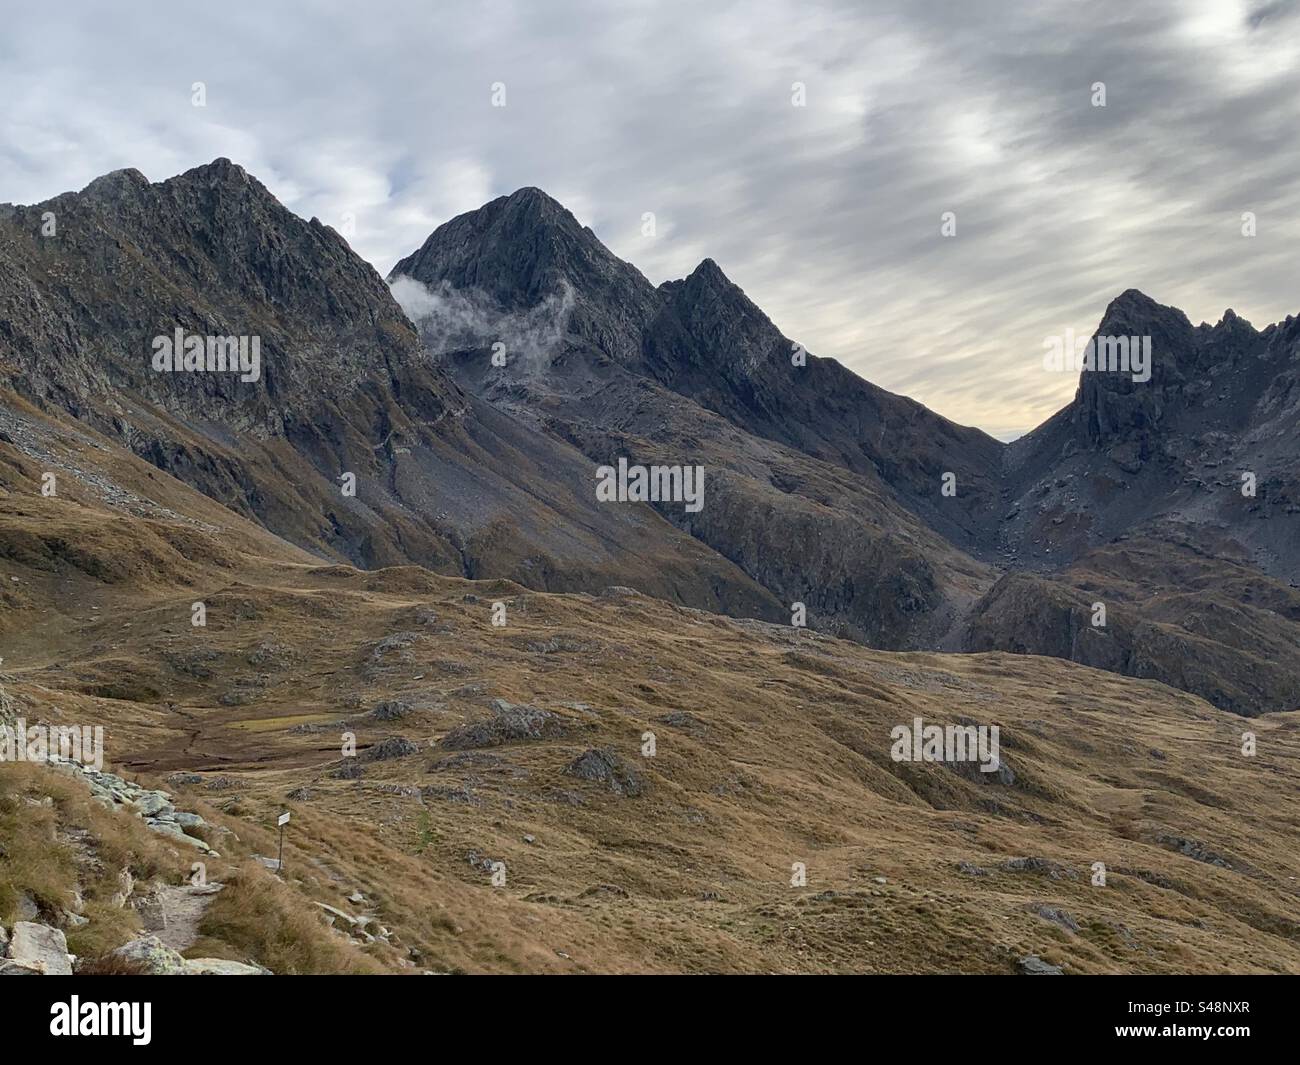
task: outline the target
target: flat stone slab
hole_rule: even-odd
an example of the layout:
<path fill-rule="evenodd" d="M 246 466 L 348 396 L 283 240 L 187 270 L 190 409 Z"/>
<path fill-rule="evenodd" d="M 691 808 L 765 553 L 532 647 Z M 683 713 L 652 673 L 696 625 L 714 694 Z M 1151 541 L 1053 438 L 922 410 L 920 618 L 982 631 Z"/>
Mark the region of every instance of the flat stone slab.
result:
<path fill-rule="evenodd" d="M 185 970 L 187 975 L 271 975 L 271 971 L 259 966 L 220 959 L 204 958 L 202 959 L 192 959 L 185 961 Z"/>

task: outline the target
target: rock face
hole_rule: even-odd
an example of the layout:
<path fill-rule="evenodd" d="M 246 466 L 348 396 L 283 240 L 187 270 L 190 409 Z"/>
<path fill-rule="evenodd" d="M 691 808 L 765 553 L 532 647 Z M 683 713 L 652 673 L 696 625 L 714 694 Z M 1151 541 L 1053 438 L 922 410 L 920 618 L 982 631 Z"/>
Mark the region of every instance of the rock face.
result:
<path fill-rule="evenodd" d="M 1290 317 L 1259 332 L 1229 309 L 1217 325 L 1192 326 L 1183 313 L 1131 289 L 1111 302 L 1095 335 L 1102 338 L 1151 338 L 1150 381 L 1135 381 L 1133 373 L 1084 371 L 1074 402 L 1008 449 L 1006 491 L 1014 517 L 1006 522 L 1002 541 L 1013 554 L 1032 565 L 1068 563 L 1103 543 L 1173 522 L 1229 540 L 1269 577 L 1293 585 L 1300 581 L 1300 320 Z M 1221 555 L 1224 545 L 1206 542 L 1202 548 Z"/>
<path fill-rule="evenodd" d="M 986 566 L 963 554 L 900 500 L 937 502 L 942 472 L 956 469 L 970 493 L 970 507 L 991 482 L 977 467 L 981 454 L 995 467 L 999 444 L 977 431 L 958 428 L 914 403 L 873 388 L 829 359 L 791 365 L 792 343 L 708 260 L 686 280 L 654 288 L 632 267 L 616 258 L 560 204 L 527 188 L 441 226 L 389 279 L 419 320 L 428 350 L 447 364 L 462 387 L 519 421 L 539 428 L 579 449 L 594 469 L 626 457 L 631 464 L 698 465 L 705 469 L 707 504 L 691 513 L 679 501 L 654 504 L 664 519 L 744 572 L 770 596 L 751 616 L 788 623 L 793 602 L 803 603 L 816 626 L 887 648 L 935 644 L 951 629 L 960 605 L 992 583 Z M 505 367 L 492 364 L 493 344 L 517 336 L 523 343 L 506 342 Z"/>
<path fill-rule="evenodd" d="M 423 370 L 414 352 L 410 327 L 371 268 L 356 257 L 337 233 L 316 221 L 304 222 L 283 208 L 256 179 L 228 160 L 220 159 L 159 184 L 151 184 L 136 170 L 117 171 L 94 181 L 79 194 L 66 194 L 38 206 L 7 209 L 2 250 L 9 274 L 25 280 L 17 292 L 7 288 L 0 302 L 5 341 L 30 393 L 79 405 L 87 394 L 111 390 L 147 398 L 173 415 L 211 418 L 233 429 L 280 435 L 321 432 L 316 419 L 348 389 L 355 401 L 386 371 L 406 384 L 408 405 L 431 419 L 461 405 L 453 387 Z M 155 373 L 151 367 L 153 337 L 171 335 L 177 326 L 189 333 L 260 337 L 262 378 L 248 383 L 232 373 Z M 44 236 L 41 221 L 52 213 L 56 232 Z"/>

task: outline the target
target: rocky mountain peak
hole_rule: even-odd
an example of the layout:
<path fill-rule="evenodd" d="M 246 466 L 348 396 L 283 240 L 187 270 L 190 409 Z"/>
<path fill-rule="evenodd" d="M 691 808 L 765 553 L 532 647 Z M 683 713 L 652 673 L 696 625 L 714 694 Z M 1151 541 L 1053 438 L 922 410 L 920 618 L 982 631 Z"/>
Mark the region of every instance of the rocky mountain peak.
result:
<path fill-rule="evenodd" d="M 685 279 L 667 282 L 659 287 L 665 304 L 648 341 L 648 350 L 657 366 L 673 378 L 686 367 L 731 368 L 739 380 L 766 379 L 775 365 L 769 356 L 785 344 L 778 328 L 723 272 L 714 260 L 706 257 Z"/>
<path fill-rule="evenodd" d="M 501 198 L 503 209 L 531 219 L 538 224 L 548 223 L 563 227 L 582 229 L 575 216 L 562 204 L 536 186 L 524 186 L 507 196 Z"/>
<path fill-rule="evenodd" d="M 712 258 L 704 258 L 685 280 L 687 284 L 715 289 L 731 287 L 735 286 Z"/>
<path fill-rule="evenodd" d="M 1214 332 L 1218 338 L 1230 337 L 1245 340 L 1259 336 L 1259 331 L 1254 328 L 1252 323 L 1238 315 L 1233 309 L 1229 308 L 1224 311 L 1220 320 L 1214 327 Z"/>
<path fill-rule="evenodd" d="M 1179 309 L 1161 304 L 1137 289 L 1129 289 L 1110 302 L 1097 329 L 1097 336 L 1151 335 L 1154 339 L 1158 334 L 1172 346 L 1185 345 L 1191 336 L 1192 326 L 1184 313 Z"/>
<path fill-rule="evenodd" d="M 93 180 L 79 194 L 70 194 L 82 199 L 108 205 L 138 198 L 150 188 L 150 183 L 143 173 L 134 168 L 125 168 L 101 176 Z"/>
<path fill-rule="evenodd" d="M 255 424 L 278 432 L 288 412 L 313 407 L 340 385 L 419 366 L 418 340 L 380 277 L 331 230 L 303 220 L 284 207 L 268 189 L 231 160 L 220 158 L 153 185 L 137 170 L 120 170 L 99 178 L 84 189 L 0 218 L 0 257 L 11 261 L 27 292 L 11 299 L 8 328 L 24 390 L 68 404 L 129 388 L 177 411 L 219 417 L 242 428 Z M 197 335 L 257 337 L 262 360 L 258 380 L 242 382 L 228 374 L 156 373 L 150 362 L 153 338 L 172 336 L 176 328 Z M 35 221 L 48 208 L 58 216 L 57 234 L 43 238 Z M 0 282 L 0 307 L 8 293 Z"/>
<path fill-rule="evenodd" d="M 190 170 L 181 175 L 181 180 L 190 177 L 206 177 L 215 180 L 245 183 L 252 180 L 244 168 L 226 157 L 217 157 L 210 163 L 201 165 Z"/>
<path fill-rule="evenodd" d="M 656 291 L 637 269 L 611 253 L 588 227 L 582 226 L 573 214 L 538 188 L 526 187 L 440 225 L 416 252 L 396 263 L 389 281 L 405 275 L 431 288 L 448 288 L 490 303 L 497 312 L 529 309 L 547 300 L 561 301 L 568 310 L 567 329 L 572 338 L 623 362 L 636 359 L 640 348 L 639 331 L 657 307 Z"/>

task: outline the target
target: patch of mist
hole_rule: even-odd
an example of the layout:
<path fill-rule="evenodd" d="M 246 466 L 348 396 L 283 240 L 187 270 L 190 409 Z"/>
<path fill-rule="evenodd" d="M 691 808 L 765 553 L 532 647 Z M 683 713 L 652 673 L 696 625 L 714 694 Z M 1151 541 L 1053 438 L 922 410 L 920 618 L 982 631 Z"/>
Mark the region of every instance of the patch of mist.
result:
<path fill-rule="evenodd" d="M 503 345 L 508 366 L 533 371 L 544 369 L 564 336 L 574 304 L 574 291 L 566 280 L 561 290 L 547 297 L 535 306 L 522 311 L 507 311 L 498 306 L 490 296 L 478 290 L 458 290 L 444 280 L 434 288 L 407 276 L 398 276 L 389 283 L 393 297 L 419 330 L 425 349 L 434 354 L 473 348 L 491 348 L 498 343 Z"/>

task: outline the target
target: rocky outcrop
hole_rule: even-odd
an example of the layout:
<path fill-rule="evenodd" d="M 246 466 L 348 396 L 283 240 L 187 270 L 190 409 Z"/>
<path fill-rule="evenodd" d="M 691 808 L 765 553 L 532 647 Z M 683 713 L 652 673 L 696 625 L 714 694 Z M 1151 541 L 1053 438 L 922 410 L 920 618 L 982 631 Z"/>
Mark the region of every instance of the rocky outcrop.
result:
<path fill-rule="evenodd" d="M 112 951 L 110 956 L 123 964 L 125 968 L 140 975 L 161 976 L 209 975 L 271 975 L 270 971 L 261 966 L 214 958 L 186 959 L 155 936 L 148 936 L 131 941 Z"/>
<path fill-rule="evenodd" d="M 202 839 L 187 833 L 184 829 L 204 827 L 206 823 L 198 814 L 176 810 L 170 793 L 145 788 L 127 781 L 119 776 L 71 761 L 52 763 L 59 771 L 81 778 L 88 786 L 94 799 L 107 808 L 123 810 L 141 818 L 152 831 L 187 845 L 210 857 L 221 857 Z"/>
<path fill-rule="evenodd" d="M 9 975 L 35 974 L 44 975 L 70 975 L 72 971 L 72 959 L 68 952 L 64 934 L 61 930 L 39 923 L 19 921 L 13 927 L 4 950 L 4 962 L 0 964 L 0 974 Z"/>
<path fill-rule="evenodd" d="M 636 797 L 644 793 L 647 787 L 641 772 L 612 750 L 607 748 L 586 750 L 564 769 L 567 775 L 583 780 L 601 784 L 608 790 L 619 796 Z"/>
<path fill-rule="evenodd" d="M 440 746 L 446 750 L 463 751 L 501 746 L 506 744 L 563 737 L 569 731 L 562 717 L 550 711 L 530 706 L 512 704 L 500 698 L 493 700 L 491 717 L 484 721 L 472 722 L 452 729 L 443 737 Z"/>
<path fill-rule="evenodd" d="M 1167 540 L 1128 540 L 1093 553 L 1058 575 L 1007 574 L 973 607 L 963 649 L 1048 655 L 1130 676 L 1159 681 L 1199 695 L 1211 703 L 1247 717 L 1300 707 L 1300 592 L 1269 580 L 1242 562 L 1208 557 L 1171 535 Z"/>

